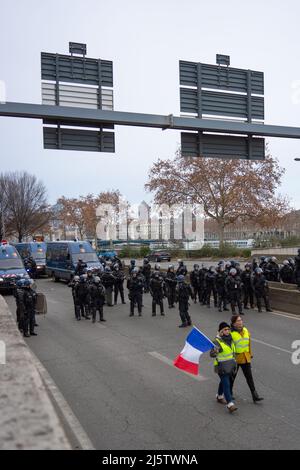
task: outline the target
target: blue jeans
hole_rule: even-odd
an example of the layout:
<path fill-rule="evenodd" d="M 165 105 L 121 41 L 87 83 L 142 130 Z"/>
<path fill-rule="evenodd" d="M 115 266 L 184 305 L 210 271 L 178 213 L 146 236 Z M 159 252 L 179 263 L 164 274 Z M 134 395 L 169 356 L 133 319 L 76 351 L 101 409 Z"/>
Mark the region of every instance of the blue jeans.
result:
<path fill-rule="evenodd" d="M 219 375 L 220 379 L 220 382 L 218 390 L 218 395 L 220 396 L 224 394 L 225 398 L 227 402 L 228 403 L 232 402 L 232 393 L 231 391 L 232 387 L 231 382 L 232 384 L 231 374 L 226 374 L 222 375 Z"/>

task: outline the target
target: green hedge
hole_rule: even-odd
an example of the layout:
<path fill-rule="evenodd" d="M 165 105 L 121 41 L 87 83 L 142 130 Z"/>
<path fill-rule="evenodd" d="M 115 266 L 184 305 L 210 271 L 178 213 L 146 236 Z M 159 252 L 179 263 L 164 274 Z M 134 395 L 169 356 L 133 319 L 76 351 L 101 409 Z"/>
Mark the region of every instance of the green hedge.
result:
<path fill-rule="evenodd" d="M 251 249 L 242 249 L 236 248 L 231 245 L 226 245 L 221 249 L 212 248 L 212 247 L 208 245 L 204 245 L 201 250 L 192 250 L 192 251 L 176 249 L 170 250 L 166 249 L 165 251 L 169 252 L 173 260 L 177 258 L 184 258 L 182 259 L 190 258 L 194 259 L 205 258 L 214 258 L 218 259 L 239 257 L 244 258 L 251 258 Z M 143 258 L 147 256 L 151 251 L 148 247 L 134 248 L 129 246 L 123 248 L 119 253 L 119 258 Z"/>

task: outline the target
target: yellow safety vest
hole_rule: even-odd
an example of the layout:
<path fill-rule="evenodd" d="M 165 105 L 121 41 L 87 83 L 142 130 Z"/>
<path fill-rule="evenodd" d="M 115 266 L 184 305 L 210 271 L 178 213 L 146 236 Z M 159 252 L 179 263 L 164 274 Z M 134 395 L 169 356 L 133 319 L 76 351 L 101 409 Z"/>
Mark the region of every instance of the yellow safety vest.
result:
<path fill-rule="evenodd" d="M 216 366 L 221 362 L 225 362 L 234 359 L 235 349 L 234 341 L 232 341 L 231 346 L 229 346 L 219 338 L 216 338 L 217 342 L 219 343 L 222 348 L 222 352 L 218 353 L 218 354 L 214 362 L 214 366 Z"/>
<path fill-rule="evenodd" d="M 248 353 L 250 352 L 250 336 L 249 332 L 245 326 L 242 331 L 243 331 L 244 336 L 243 336 L 237 331 L 232 331 L 231 333 L 234 343 L 236 351 L 237 354 Z"/>

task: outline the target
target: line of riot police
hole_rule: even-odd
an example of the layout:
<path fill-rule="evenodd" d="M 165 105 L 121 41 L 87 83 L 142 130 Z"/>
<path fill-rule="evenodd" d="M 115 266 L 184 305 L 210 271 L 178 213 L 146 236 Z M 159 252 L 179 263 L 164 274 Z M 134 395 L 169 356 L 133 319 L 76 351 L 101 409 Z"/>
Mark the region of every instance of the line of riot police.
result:
<path fill-rule="evenodd" d="M 292 284 L 297 284 L 298 288 L 300 288 L 300 248 L 298 254 L 295 258 L 290 257 L 284 260 L 282 264 L 278 263 L 277 258 L 273 256 L 269 258 L 262 255 L 259 260 L 255 258 L 252 264 L 253 269 L 260 267 L 263 271 L 264 275 L 268 281 L 285 283 Z"/>
<path fill-rule="evenodd" d="M 219 312 L 228 311 L 228 305 L 234 315 L 237 308 L 239 314 L 243 315 L 243 309 L 254 308 L 255 300 L 259 312 L 262 312 L 262 302 L 263 300 L 267 311 L 271 311 L 269 299 L 269 288 L 267 279 L 260 267 L 256 267 L 250 263 L 246 263 L 243 271 L 239 262 L 233 261 L 228 262 L 220 261 L 217 267 L 211 266 L 208 268 L 202 265 L 201 270 L 198 264 L 195 264 L 193 270 L 190 274 L 191 285 L 193 290 L 193 297 L 194 303 L 198 302 L 210 308 L 211 304 L 211 299 L 213 297 L 214 307 L 218 308 Z"/>

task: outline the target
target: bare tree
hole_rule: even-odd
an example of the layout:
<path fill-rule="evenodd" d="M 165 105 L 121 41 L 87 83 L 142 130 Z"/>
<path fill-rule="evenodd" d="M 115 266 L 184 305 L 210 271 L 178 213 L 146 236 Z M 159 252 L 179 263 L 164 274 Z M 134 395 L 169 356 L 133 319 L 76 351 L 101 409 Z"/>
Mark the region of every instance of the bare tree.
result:
<path fill-rule="evenodd" d="M 32 235 L 37 231 L 42 229 L 48 222 L 51 216 L 46 197 L 46 189 L 43 183 L 34 176 L 25 172 L 15 172 L 5 174 L 6 181 L 5 184 L 5 195 L 8 206 L 8 212 L 11 223 L 12 229 L 17 235 L 20 243 L 25 236 Z"/>
<path fill-rule="evenodd" d="M 239 220 L 245 220 L 262 218 L 270 220 L 269 214 L 272 207 L 272 215 L 278 217 L 287 210 L 287 202 L 284 198 L 277 196 L 275 192 L 279 185 L 284 171 L 269 154 L 264 161 L 226 160 L 207 158 L 183 158 L 178 151 L 174 160 L 160 160 L 153 165 L 149 173 L 149 181 L 145 186 L 147 190 L 155 193 L 155 202 L 159 203 L 174 204 L 183 202 L 193 204 L 203 204 L 204 214 L 217 222 L 221 247 L 224 242 L 224 235 L 225 227 Z"/>

